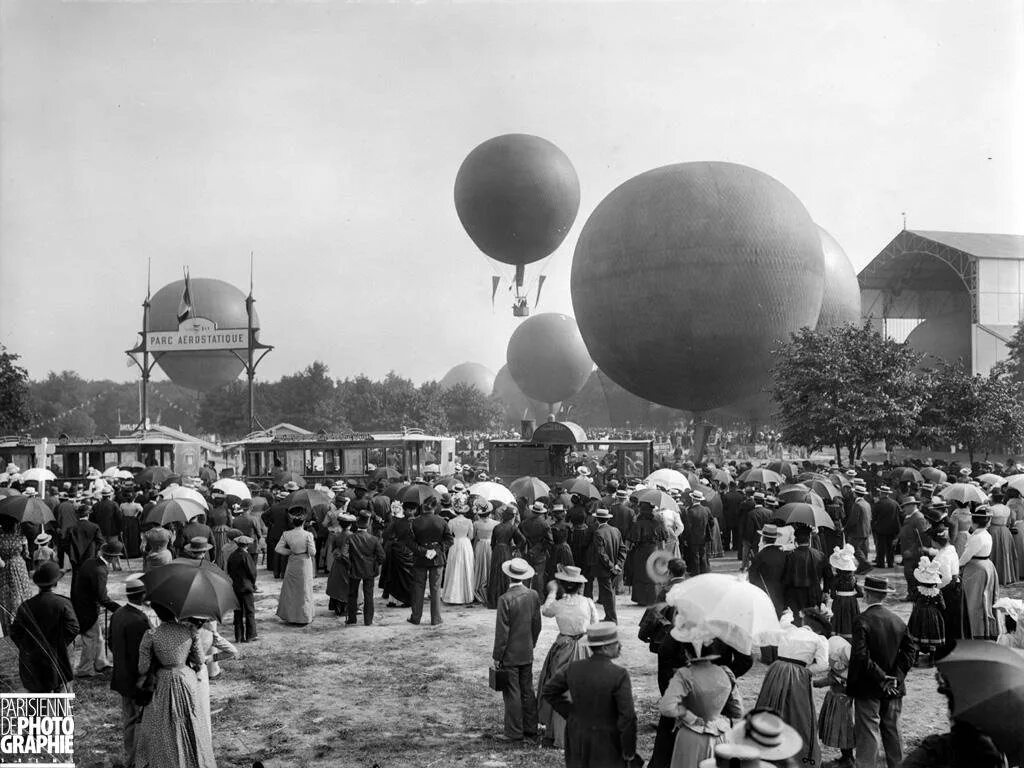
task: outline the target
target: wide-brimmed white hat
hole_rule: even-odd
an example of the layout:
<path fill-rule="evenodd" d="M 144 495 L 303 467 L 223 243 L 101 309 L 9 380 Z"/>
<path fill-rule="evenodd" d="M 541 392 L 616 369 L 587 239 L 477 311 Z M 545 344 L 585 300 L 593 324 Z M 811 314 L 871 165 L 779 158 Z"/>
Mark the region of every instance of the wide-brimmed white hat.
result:
<path fill-rule="evenodd" d="M 585 584 L 587 583 L 587 579 L 582 574 L 581 568 L 573 566 L 560 566 L 555 575 L 555 579 L 562 581 Z"/>
<path fill-rule="evenodd" d="M 835 547 L 829 558 L 829 563 L 834 569 L 844 571 L 856 571 L 858 567 L 854 548 L 851 544 L 847 544 L 842 547 Z"/>
<path fill-rule="evenodd" d="M 922 556 L 917 567 L 913 573 L 913 577 L 918 583 L 928 585 L 938 585 L 941 581 L 941 576 L 938 564 L 933 561 L 927 556 Z"/>
<path fill-rule="evenodd" d="M 503 563 L 501 567 L 503 573 L 511 579 L 522 581 L 526 581 L 533 578 L 536 572 L 524 558 L 514 558 Z"/>

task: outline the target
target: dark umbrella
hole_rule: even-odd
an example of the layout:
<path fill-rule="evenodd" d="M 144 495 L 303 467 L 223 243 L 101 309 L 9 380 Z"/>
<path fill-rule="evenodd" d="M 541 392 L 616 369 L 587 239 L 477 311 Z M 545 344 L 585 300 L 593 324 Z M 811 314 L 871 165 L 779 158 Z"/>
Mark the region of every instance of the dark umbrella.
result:
<path fill-rule="evenodd" d="M 425 483 L 413 483 L 402 489 L 398 496 L 398 500 L 403 503 L 414 503 L 421 506 L 428 498 L 439 499 L 439 496 L 432 486 Z"/>
<path fill-rule="evenodd" d="M 301 486 L 305 485 L 305 478 L 300 474 L 295 472 L 284 470 L 277 470 L 272 475 L 272 480 L 274 484 L 283 486 L 289 482 L 294 482 Z"/>
<path fill-rule="evenodd" d="M 791 502 L 806 502 L 806 497 L 810 489 L 807 485 L 800 483 L 785 485 L 780 488 L 777 497 L 781 504 L 785 504 Z"/>
<path fill-rule="evenodd" d="M 308 512 L 318 505 L 331 504 L 331 498 L 323 491 L 308 489 L 301 489 L 288 495 L 285 500 L 285 504 L 287 508 L 301 506 Z"/>
<path fill-rule="evenodd" d="M 206 560 L 192 560 L 181 558 L 148 571 L 140 577 L 147 588 L 147 597 L 152 602 L 166 606 L 177 618 L 215 619 L 222 622 L 224 616 L 235 609 L 237 605 L 230 578 L 220 569 Z"/>
<path fill-rule="evenodd" d="M 372 479 L 375 481 L 382 479 L 390 481 L 399 479 L 402 474 L 392 467 L 389 466 L 376 469 L 372 475 Z"/>
<path fill-rule="evenodd" d="M 899 467 L 893 470 L 893 477 L 899 482 L 912 482 L 921 483 L 925 481 L 921 473 L 916 469 L 909 467 Z"/>
<path fill-rule="evenodd" d="M 844 473 L 838 472 L 831 472 L 823 479 L 828 482 L 829 482 L 837 488 L 842 489 L 842 488 L 852 486 L 851 480 Z"/>
<path fill-rule="evenodd" d="M 525 497 L 528 503 L 533 503 L 539 498 L 547 497 L 550 493 L 550 487 L 538 478 L 533 476 L 525 476 L 516 479 L 510 484 L 509 489 L 516 498 Z"/>
<path fill-rule="evenodd" d="M 947 474 L 944 472 L 932 466 L 929 466 L 924 468 L 920 471 L 923 478 L 932 483 L 942 483 L 947 481 Z"/>
<path fill-rule="evenodd" d="M 172 498 L 163 500 L 155 504 L 146 514 L 142 522 L 143 526 L 154 523 L 162 526 L 172 522 L 178 522 L 186 524 L 199 514 L 206 514 L 207 510 L 194 500 L 186 498 Z"/>
<path fill-rule="evenodd" d="M 176 476 L 174 472 L 166 468 L 157 466 L 143 469 L 135 478 L 136 483 L 140 484 L 148 483 L 155 487 L 161 487 L 164 482 L 169 478 Z"/>
<path fill-rule="evenodd" d="M 972 725 L 989 736 L 1009 758 L 1012 765 L 1024 749 L 1024 730 L 1019 726 L 1024 717 L 1024 659 L 1012 649 L 990 642 L 974 640 L 958 640 L 954 650 L 936 663 L 951 691 L 954 718 Z"/>
<path fill-rule="evenodd" d="M 48 522 L 54 522 L 54 517 L 52 511 L 42 500 L 34 496 L 17 495 L 0 498 L 0 516 L 10 517 L 19 522 L 30 522 L 42 527 Z"/>
<path fill-rule="evenodd" d="M 824 509 L 819 509 L 812 504 L 799 502 L 790 502 L 781 507 L 776 515 L 789 524 L 801 523 L 811 527 L 836 529 L 834 523 Z"/>
<path fill-rule="evenodd" d="M 602 498 L 600 493 L 591 481 L 585 478 L 577 477 L 565 485 L 564 490 L 568 495 L 579 495 L 598 500 Z"/>
<path fill-rule="evenodd" d="M 384 490 L 383 493 L 393 501 L 398 500 L 403 490 L 410 484 L 406 482 L 400 482 L 388 485 Z"/>
<path fill-rule="evenodd" d="M 807 483 L 808 488 L 826 501 L 841 498 L 843 493 L 831 482 L 822 480 L 812 480 Z"/>
<path fill-rule="evenodd" d="M 799 470 L 796 465 L 790 462 L 777 460 L 769 463 L 765 468 L 781 475 L 788 479 L 792 479 L 798 474 Z"/>
<path fill-rule="evenodd" d="M 738 479 L 740 482 L 749 484 L 754 483 L 759 483 L 766 485 L 773 483 L 781 485 L 785 482 L 785 478 L 781 475 L 771 470 L 760 468 L 753 468 L 741 474 Z"/>
<path fill-rule="evenodd" d="M 13 488 L 7 487 L 2 487 L 0 490 L 0 497 L 18 496 L 22 495 L 21 492 Z"/>

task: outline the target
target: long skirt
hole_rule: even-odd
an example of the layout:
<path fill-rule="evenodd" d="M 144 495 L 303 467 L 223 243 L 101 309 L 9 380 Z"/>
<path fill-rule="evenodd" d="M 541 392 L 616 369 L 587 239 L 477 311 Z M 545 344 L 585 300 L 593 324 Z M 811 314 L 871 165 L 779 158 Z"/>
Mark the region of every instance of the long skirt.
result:
<path fill-rule="evenodd" d="M 478 539 L 474 544 L 474 575 L 475 585 L 474 596 L 476 601 L 486 605 L 487 599 L 487 589 L 492 552 L 490 539 Z"/>
<path fill-rule="evenodd" d="M 512 547 L 506 544 L 499 544 L 493 548 L 487 587 L 487 607 L 493 609 L 497 608 L 498 597 L 509 588 L 509 580 L 500 567 L 503 563 L 513 558 Z"/>
<path fill-rule="evenodd" d="M 724 556 L 724 551 L 721 533 L 721 528 L 718 518 L 712 516 L 712 537 L 708 547 L 708 553 L 710 558 L 716 558 Z"/>
<path fill-rule="evenodd" d="M 855 745 L 853 710 L 853 700 L 846 693 L 832 685 L 825 695 L 818 721 L 818 735 L 822 743 L 826 746 L 838 749 L 853 749 Z"/>
<path fill-rule="evenodd" d="M 401 605 L 406 606 L 410 604 L 414 578 L 413 571 L 414 559 L 412 553 L 404 544 L 393 541 L 387 550 L 381 578 L 381 586 L 389 597 Z"/>
<path fill-rule="evenodd" d="M 916 602 L 908 622 L 907 627 L 909 636 L 917 643 L 922 652 L 927 652 L 931 649 L 943 647 L 946 643 L 945 619 L 938 599 L 929 599 L 922 596 Z"/>
<path fill-rule="evenodd" d="M 313 589 L 313 562 L 309 554 L 293 554 L 289 556 L 283 579 L 277 612 L 277 616 L 285 622 L 304 625 L 312 621 L 314 614 Z"/>
<path fill-rule="evenodd" d="M 138 558 L 142 557 L 141 544 L 141 534 L 140 521 L 138 516 L 124 517 L 122 534 L 124 546 L 125 557 L 129 559 Z"/>
<path fill-rule="evenodd" d="M 151 703 L 143 709 L 141 722 L 137 728 L 136 763 L 137 768 L 179 768 L 184 765 L 193 768 L 215 768 L 216 764 L 212 743 L 212 736 L 203 711 L 209 712 L 209 703 L 199 702 L 202 690 L 195 672 L 186 666 L 172 668 L 162 667 L 157 674 L 157 685 Z"/>
<path fill-rule="evenodd" d="M 725 736 L 713 736 L 709 734 L 697 733 L 685 727 L 680 727 L 676 733 L 670 768 L 691 768 L 698 765 L 703 761 L 714 756 L 714 749 L 717 744 L 723 743 Z M 728 731 L 728 723 L 726 719 L 724 731 Z"/>
<path fill-rule="evenodd" d="M 806 765 L 817 766 L 821 764 L 819 744 L 817 739 L 815 709 L 811 683 L 811 673 L 806 667 L 780 658 L 771 664 L 766 674 L 755 705 L 757 709 L 766 708 L 775 711 L 784 721 L 795 729 L 803 739 L 804 744 L 803 751 L 793 758 Z"/>
<path fill-rule="evenodd" d="M 549 650 L 541 669 L 537 686 L 538 710 L 539 723 L 546 725 L 545 736 L 554 740 L 554 747 L 563 748 L 565 741 L 565 719 L 553 709 L 549 703 L 541 696 L 545 683 L 574 661 L 590 657 L 589 647 L 579 642 L 582 635 L 576 636 L 559 634 Z"/>
<path fill-rule="evenodd" d="M 995 568 L 989 559 L 973 559 L 964 565 L 961 573 L 962 595 L 962 632 L 965 639 L 995 640 L 998 636 L 999 632 L 993 606 L 998 590 L 998 579 Z"/>
<path fill-rule="evenodd" d="M 989 528 L 992 539 L 991 561 L 996 570 L 999 585 L 1008 585 L 1017 581 L 1019 566 L 1017 559 L 1017 552 L 1013 541 L 1015 537 L 1011 533 L 1006 525 L 994 525 Z"/>
<path fill-rule="evenodd" d="M 653 541 L 639 543 L 630 553 L 627 565 L 632 575 L 631 579 L 632 589 L 631 597 L 633 602 L 642 606 L 649 606 L 657 602 L 657 592 L 661 585 L 655 583 L 647 573 L 647 560 L 658 548 L 657 543 Z"/>
<path fill-rule="evenodd" d="M 1024 521 L 1019 521 L 1014 524 L 1014 528 L 1017 532 L 1016 535 L 1012 535 L 1013 542 L 1017 560 L 1018 573 L 1017 573 L 1018 579 L 1024 580 Z"/>
<path fill-rule="evenodd" d="M 852 637 L 854 623 L 860 613 L 858 601 L 856 596 L 838 596 L 833 599 L 831 607 L 832 613 L 830 621 L 833 633 L 842 637 L 849 641 Z"/>
<path fill-rule="evenodd" d="M 329 608 L 339 615 L 348 600 L 349 584 L 348 567 L 340 557 L 334 557 L 329 572 L 325 592 L 330 599 Z"/>
<path fill-rule="evenodd" d="M 19 552 L 6 556 L 5 565 L 0 568 L 0 637 L 9 636 L 14 617 L 21 604 L 36 593 L 33 581 L 29 575 L 25 561 Z"/>
<path fill-rule="evenodd" d="M 213 542 L 214 548 L 212 552 L 213 558 L 215 561 L 228 539 L 227 534 L 230 529 L 227 525 L 212 527 Z"/>
<path fill-rule="evenodd" d="M 456 538 L 449 551 L 444 574 L 444 583 L 442 591 L 442 599 L 445 603 L 461 605 L 472 603 L 474 599 L 474 555 L 472 545 L 468 537 L 461 536 Z"/>

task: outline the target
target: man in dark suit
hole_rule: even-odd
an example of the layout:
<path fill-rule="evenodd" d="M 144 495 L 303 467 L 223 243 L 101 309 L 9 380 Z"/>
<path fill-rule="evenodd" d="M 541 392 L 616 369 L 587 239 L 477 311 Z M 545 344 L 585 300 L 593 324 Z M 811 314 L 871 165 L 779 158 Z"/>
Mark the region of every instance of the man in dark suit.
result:
<path fill-rule="evenodd" d="M 904 518 L 903 523 L 899 531 L 899 542 L 904 573 L 907 585 L 907 601 L 915 601 L 918 595 L 917 588 L 917 582 L 913 575 L 924 552 L 924 547 L 930 547 L 932 543 L 928 533 L 930 526 L 920 509 L 919 501 L 914 496 L 909 496 L 902 502 L 901 507 Z"/>
<path fill-rule="evenodd" d="M 268 570 L 272 570 L 276 579 L 282 579 L 287 563 L 287 557 L 276 553 L 276 546 L 284 532 L 289 529 L 290 525 L 288 514 L 287 492 L 282 492 L 271 507 L 263 513 L 262 518 L 267 530 L 266 539 L 267 550 L 266 559 Z M 298 484 L 291 481 L 286 486 L 286 490 L 291 487 L 298 491 Z"/>
<path fill-rule="evenodd" d="M 58 495 L 59 502 L 54 512 L 55 519 L 58 531 L 54 537 L 56 545 L 58 565 L 63 569 L 66 551 L 66 542 L 69 531 L 77 524 L 78 518 L 75 502 L 70 499 L 67 491 L 62 489 Z"/>
<path fill-rule="evenodd" d="M 125 765 L 131 768 L 135 763 L 136 729 L 141 721 L 142 709 L 135 701 L 136 683 L 138 679 L 139 647 L 143 636 L 152 627 L 149 618 L 143 609 L 146 592 L 144 584 L 139 580 L 133 579 L 126 582 L 125 587 L 128 602 L 117 610 L 111 617 L 109 629 L 109 641 L 113 662 L 111 689 L 121 694 L 121 713 L 124 732 L 123 741 L 125 756 Z"/>
<path fill-rule="evenodd" d="M 349 583 L 346 624 L 355 624 L 359 598 L 360 583 L 362 584 L 364 625 L 369 626 L 373 623 L 374 611 L 373 595 L 375 578 L 379 573 L 384 560 L 384 553 L 380 539 L 369 532 L 371 516 L 370 511 L 364 511 L 358 519 L 356 532 L 342 543 L 340 555 L 348 567 Z M 434 594 L 432 586 L 432 599 Z"/>
<path fill-rule="evenodd" d="M 802 610 L 812 608 L 818 608 L 823 600 L 823 584 L 827 560 L 823 553 L 811 546 L 811 527 L 796 523 L 795 528 L 796 548 L 789 552 L 786 558 L 783 575 L 784 592 L 786 605 L 793 613 L 794 626 L 803 626 Z"/>
<path fill-rule="evenodd" d="M 234 634 L 236 642 L 249 642 L 258 639 L 255 620 L 254 595 L 256 588 L 257 571 L 255 561 L 250 549 L 254 542 L 253 538 L 243 533 L 235 539 L 237 548 L 229 555 L 226 565 L 226 572 L 232 582 L 232 588 L 239 606 L 234 612 Z"/>
<path fill-rule="evenodd" d="M 905 693 L 905 676 L 914 663 L 916 648 L 903 621 L 881 603 L 886 595 L 894 592 L 887 579 L 867 576 L 863 585 L 866 607 L 854 621 L 851 654 L 846 693 L 854 700 L 856 756 L 855 765 L 859 768 L 876 767 L 880 741 L 884 750 L 887 768 L 895 768 L 902 762 L 903 754 L 898 722 Z"/>
<path fill-rule="evenodd" d="M 780 618 L 785 609 L 784 576 L 787 554 L 776 544 L 778 533 L 776 525 L 768 523 L 760 533 L 765 545 L 754 557 L 750 565 L 748 577 L 750 583 L 766 592 L 771 599 L 777 614 Z"/>
<path fill-rule="evenodd" d="M 875 536 L 876 550 L 875 566 L 881 568 L 894 568 L 894 560 L 895 540 L 899 533 L 901 522 L 901 511 L 899 503 L 891 496 L 891 489 L 884 485 L 879 487 L 879 492 L 881 496 L 872 509 L 872 530 Z"/>
<path fill-rule="evenodd" d="M 11 628 L 11 638 L 19 651 L 19 674 L 23 685 L 29 693 L 60 693 L 72 691 L 72 667 L 68 649 L 79 631 L 79 624 L 71 603 L 67 598 L 54 593 L 53 589 L 63 574 L 56 562 L 49 561 L 41 564 L 31 577 L 40 590 L 37 595 L 23 602 L 16 612 Z"/>
<path fill-rule="evenodd" d="M 710 571 L 710 565 L 707 553 L 707 545 L 711 538 L 712 526 L 712 517 L 710 509 L 704 505 L 704 494 L 699 491 L 693 491 L 690 496 L 691 506 L 684 512 L 683 519 L 684 528 L 682 536 L 683 553 L 689 575 L 693 576 Z"/>
<path fill-rule="evenodd" d="M 124 528 L 123 516 L 118 505 L 113 501 L 113 489 L 107 485 L 101 492 L 101 500 L 94 505 L 89 519 L 98 525 L 107 542 L 119 539 Z"/>
<path fill-rule="evenodd" d="M 553 544 L 553 535 L 546 505 L 541 501 L 536 501 L 529 507 L 530 517 L 524 519 L 520 526 L 520 531 L 526 539 L 527 543 L 525 557 L 535 571 L 532 587 L 541 599 L 545 599 L 545 577 L 548 561 L 552 554 Z"/>
<path fill-rule="evenodd" d="M 729 482 L 729 489 L 722 494 L 723 514 L 725 521 L 725 526 L 723 530 L 723 546 L 725 550 L 735 549 L 737 560 L 742 560 L 743 520 L 741 513 L 741 507 L 746 497 L 738 488 L 735 480 Z"/>
<path fill-rule="evenodd" d="M 119 556 L 123 550 L 119 542 L 103 544 L 98 555 L 83 562 L 71 587 L 71 601 L 79 624 L 82 641 L 82 650 L 75 674 L 79 677 L 90 677 L 112 667 L 106 652 L 103 629 L 99 610 L 100 606 L 113 613 L 121 607 L 107 595 L 107 583 L 110 559 Z"/>
<path fill-rule="evenodd" d="M 758 552 L 759 531 L 772 520 L 773 514 L 765 505 L 766 501 L 766 495 L 759 491 L 754 493 L 752 499 L 744 502 L 741 508 L 741 514 L 744 514 L 744 524 L 743 545 L 744 553 L 741 571 L 747 569 L 753 557 Z"/>
<path fill-rule="evenodd" d="M 494 646 L 492 656 L 495 668 L 507 670 L 509 682 L 503 691 L 504 711 L 504 735 L 500 740 L 515 741 L 536 737 L 538 730 L 537 699 L 533 688 L 532 671 L 534 648 L 541 629 L 540 596 L 526 585 L 535 575 L 534 569 L 523 558 L 514 558 L 502 564 L 502 569 L 510 581 L 509 589 L 498 597 Z"/>
<path fill-rule="evenodd" d="M 77 580 L 78 571 L 84 562 L 95 557 L 99 549 L 105 543 L 100 527 L 88 519 L 90 509 L 87 505 L 83 504 L 77 508 L 78 520 L 66 531 L 64 543 L 64 550 L 68 555 L 71 564 L 72 576 L 72 588 Z"/>
<path fill-rule="evenodd" d="M 866 499 L 867 489 L 863 482 L 858 479 L 853 486 L 854 502 L 844 524 L 844 531 L 847 541 L 853 546 L 858 564 L 857 574 L 863 574 L 872 569 L 867 557 L 868 545 L 868 540 L 871 530 L 871 507 Z"/>
<path fill-rule="evenodd" d="M 626 557 L 626 547 L 618 530 L 607 523 L 613 518 L 609 511 L 603 508 L 595 511 L 593 519 L 596 524 L 588 550 L 589 564 L 588 578 L 596 578 L 598 583 L 598 603 L 604 608 L 606 621 L 617 622 L 615 595 L 612 582 L 614 577 L 622 573 Z"/>
<path fill-rule="evenodd" d="M 587 642 L 592 654 L 591 658 L 573 662 L 549 679 L 541 694 L 558 713 L 566 719 L 565 758 L 566 766 L 617 766 L 634 764 L 636 749 L 637 723 L 629 672 L 611 661 L 619 655 L 620 647 L 615 623 L 600 622 L 587 628 Z"/>
<path fill-rule="evenodd" d="M 411 520 L 406 543 L 413 554 L 413 582 L 411 594 L 411 616 L 406 620 L 413 624 L 419 624 L 422 617 L 425 590 L 429 580 L 430 597 L 431 625 L 442 624 L 440 598 L 440 574 L 446 562 L 447 551 L 454 542 L 454 536 L 444 520 L 436 515 L 437 498 L 431 497 L 426 499 L 422 505 L 420 515 Z M 412 510 L 406 509 L 408 517 Z"/>

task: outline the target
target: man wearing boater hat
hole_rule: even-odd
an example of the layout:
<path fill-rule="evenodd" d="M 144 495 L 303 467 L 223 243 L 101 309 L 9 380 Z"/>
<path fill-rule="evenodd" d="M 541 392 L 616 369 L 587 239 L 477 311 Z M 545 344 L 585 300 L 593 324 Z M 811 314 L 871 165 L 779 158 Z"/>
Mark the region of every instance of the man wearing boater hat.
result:
<path fill-rule="evenodd" d="M 540 597 L 528 585 L 535 575 L 534 569 L 523 558 L 512 558 L 501 565 L 502 570 L 509 579 L 509 589 L 498 597 L 495 636 L 492 656 L 495 668 L 507 671 L 509 680 L 503 692 L 504 710 L 504 735 L 498 739 L 508 741 L 521 741 L 525 738 L 535 738 L 538 732 L 538 714 L 537 701 L 533 686 L 532 671 L 534 648 L 541 629 Z"/>
<path fill-rule="evenodd" d="M 876 768 L 880 743 L 884 750 L 887 768 L 896 768 L 902 760 L 902 743 L 898 723 L 906 688 L 903 680 L 915 661 L 916 648 L 902 619 L 882 604 L 883 599 L 894 592 L 887 579 L 867 575 L 863 584 L 865 608 L 854 621 L 851 654 L 846 692 L 854 701 L 855 727 L 855 765 L 859 768 Z"/>

